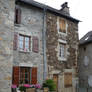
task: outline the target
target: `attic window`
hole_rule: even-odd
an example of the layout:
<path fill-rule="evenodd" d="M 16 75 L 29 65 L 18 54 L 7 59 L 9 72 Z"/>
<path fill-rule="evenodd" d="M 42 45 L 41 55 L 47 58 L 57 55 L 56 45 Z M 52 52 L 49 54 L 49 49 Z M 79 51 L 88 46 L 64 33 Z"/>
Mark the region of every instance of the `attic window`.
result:
<path fill-rule="evenodd" d="M 89 37 L 86 37 L 85 40 L 88 40 Z"/>
<path fill-rule="evenodd" d="M 59 32 L 67 33 L 66 32 L 66 21 L 62 19 L 60 19 L 59 22 Z"/>
<path fill-rule="evenodd" d="M 21 22 L 21 9 L 18 7 L 16 7 L 15 10 L 15 21 L 14 19 L 15 24 L 20 24 Z"/>

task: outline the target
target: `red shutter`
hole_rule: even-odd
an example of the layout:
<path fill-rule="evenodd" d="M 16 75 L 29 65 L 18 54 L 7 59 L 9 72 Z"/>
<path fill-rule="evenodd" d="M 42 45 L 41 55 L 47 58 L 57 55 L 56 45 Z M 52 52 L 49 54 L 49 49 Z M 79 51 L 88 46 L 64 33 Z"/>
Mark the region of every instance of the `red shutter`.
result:
<path fill-rule="evenodd" d="M 13 79 L 12 83 L 18 86 L 19 84 L 19 67 L 18 66 L 14 66 L 13 69 Z"/>
<path fill-rule="evenodd" d="M 15 8 L 15 23 L 20 24 L 21 22 L 21 9 L 19 8 Z"/>
<path fill-rule="evenodd" d="M 16 50 L 17 50 L 18 46 L 18 32 L 14 32 L 14 36 L 13 45 L 13 49 Z"/>
<path fill-rule="evenodd" d="M 37 69 L 38 68 L 34 67 L 32 68 L 32 72 L 31 76 L 32 74 L 31 79 L 32 77 L 31 82 L 33 84 L 37 84 Z"/>
<path fill-rule="evenodd" d="M 33 51 L 38 53 L 39 49 L 39 41 L 37 37 L 33 37 Z"/>

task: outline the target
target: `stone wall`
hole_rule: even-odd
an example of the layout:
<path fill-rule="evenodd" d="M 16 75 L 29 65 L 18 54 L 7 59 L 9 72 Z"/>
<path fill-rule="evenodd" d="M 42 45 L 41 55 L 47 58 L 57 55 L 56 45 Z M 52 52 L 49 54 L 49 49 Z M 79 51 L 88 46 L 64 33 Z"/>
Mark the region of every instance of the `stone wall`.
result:
<path fill-rule="evenodd" d="M 0 92 L 11 92 L 11 87 L 12 73 L 12 69 L 13 53 L 13 49 L 12 51 L 13 43 L 13 35 L 12 35 L 14 31 L 14 8 L 15 4 L 14 0 L 0 0 Z"/>
<path fill-rule="evenodd" d="M 47 46 L 47 56 L 48 64 L 52 66 L 55 66 L 53 67 L 60 70 L 63 69 L 67 68 L 65 69 L 70 69 L 74 67 L 76 67 L 77 62 L 78 46 L 78 41 L 79 43 L 78 38 L 78 24 L 66 19 L 64 20 L 66 20 L 68 25 L 67 32 L 66 34 L 61 34 L 61 36 L 58 32 L 57 22 L 57 18 L 60 17 L 50 13 L 47 13 L 47 44 L 46 42 Z M 59 51 L 58 46 L 58 41 L 59 39 L 62 40 L 66 41 L 67 45 L 67 59 L 64 63 L 64 61 L 60 61 L 58 58 L 58 49 Z"/>
<path fill-rule="evenodd" d="M 14 53 L 13 56 L 14 54 L 13 65 L 15 66 L 19 66 L 23 65 L 27 67 L 28 66 L 33 67 L 37 67 L 38 69 L 38 76 L 37 74 L 38 79 L 38 83 L 41 83 L 42 85 L 43 79 L 43 55 L 42 42 L 42 38 L 43 22 L 43 14 L 41 10 L 31 6 L 29 6 L 25 4 L 24 4 L 20 3 L 22 4 L 17 4 L 17 8 L 18 6 L 21 10 L 21 23 L 19 24 L 15 24 L 15 32 L 18 32 L 20 34 L 31 36 L 31 38 L 34 36 L 38 37 L 39 41 L 39 52 L 37 53 L 33 52 L 32 49 L 32 38 L 31 41 L 31 51 L 27 52 L 24 52 L 17 50 L 18 51 L 14 50 L 13 53 Z"/>

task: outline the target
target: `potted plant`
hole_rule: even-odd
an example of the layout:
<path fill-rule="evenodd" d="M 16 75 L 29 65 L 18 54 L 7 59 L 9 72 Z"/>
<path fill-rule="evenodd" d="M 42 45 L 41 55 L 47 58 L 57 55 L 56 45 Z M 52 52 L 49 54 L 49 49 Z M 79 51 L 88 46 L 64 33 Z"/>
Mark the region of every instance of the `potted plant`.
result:
<path fill-rule="evenodd" d="M 19 88 L 20 92 L 26 92 L 26 87 L 22 86 L 19 86 Z"/>
<path fill-rule="evenodd" d="M 41 92 L 41 85 L 40 84 L 36 84 L 35 86 L 36 90 L 36 92 Z"/>
<path fill-rule="evenodd" d="M 46 80 L 43 84 L 43 87 L 45 91 L 45 92 L 49 92 L 47 90 L 51 91 L 55 91 L 56 90 L 56 86 L 53 80 L 51 79 Z"/>
<path fill-rule="evenodd" d="M 12 92 L 16 92 L 17 86 L 13 84 L 12 83 L 11 89 L 12 87 Z"/>

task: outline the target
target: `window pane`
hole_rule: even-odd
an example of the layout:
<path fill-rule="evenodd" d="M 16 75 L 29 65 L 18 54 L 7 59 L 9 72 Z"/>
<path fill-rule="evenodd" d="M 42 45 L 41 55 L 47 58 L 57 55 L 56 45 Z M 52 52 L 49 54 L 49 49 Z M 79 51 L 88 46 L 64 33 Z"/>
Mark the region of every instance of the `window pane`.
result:
<path fill-rule="evenodd" d="M 25 41 L 29 42 L 29 37 L 25 37 Z"/>
<path fill-rule="evenodd" d="M 24 37 L 23 36 L 19 36 L 19 40 L 22 40 L 23 42 Z"/>
<path fill-rule="evenodd" d="M 29 37 L 25 37 L 25 49 L 29 50 Z"/>
<path fill-rule="evenodd" d="M 24 37 L 23 36 L 19 36 L 19 48 L 23 50 L 23 43 Z"/>
<path fill-rule="evenodd" d="M 59 56 L 63 58 L 65 58 L 65 45 L 64 44 L 60 44 L 60 49 Z"/>

